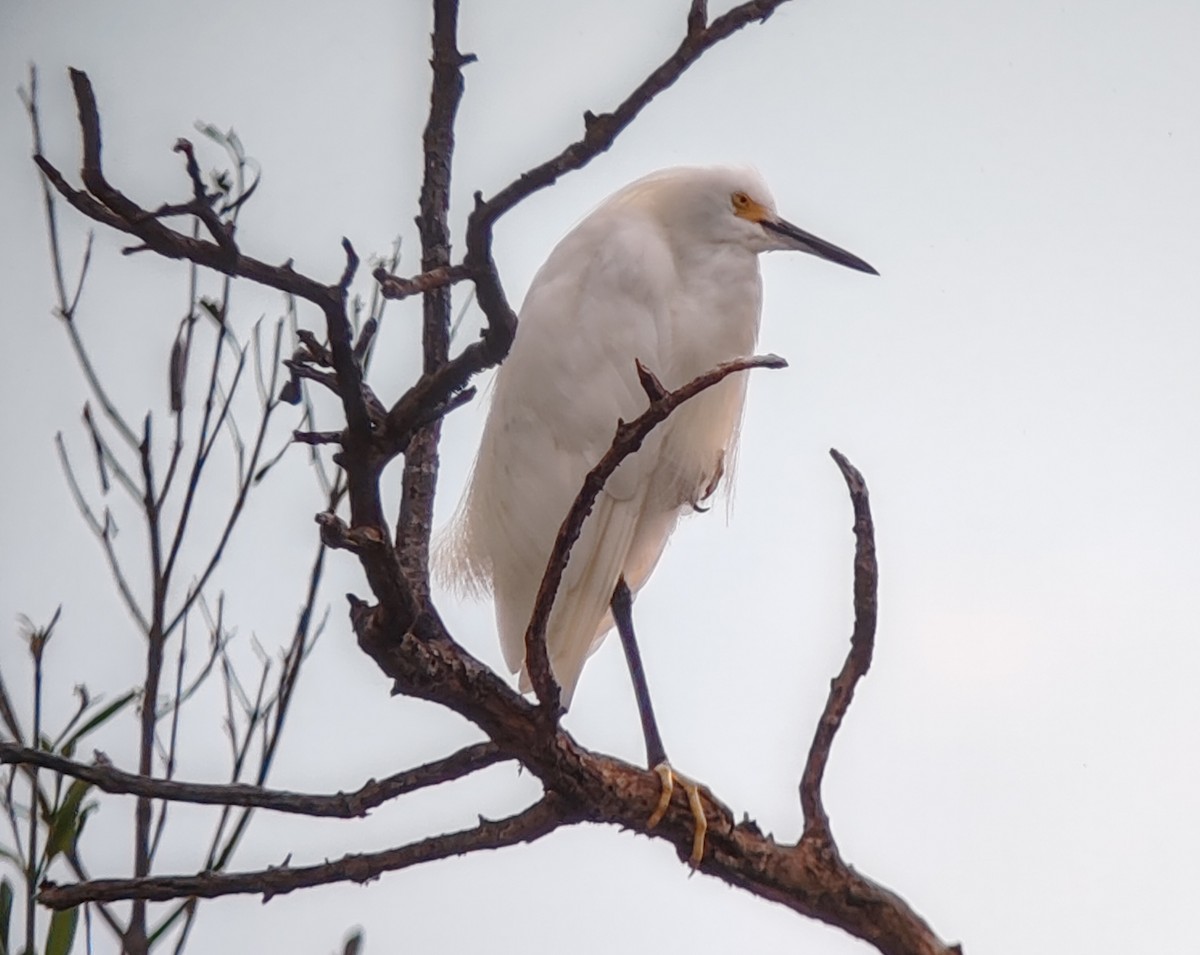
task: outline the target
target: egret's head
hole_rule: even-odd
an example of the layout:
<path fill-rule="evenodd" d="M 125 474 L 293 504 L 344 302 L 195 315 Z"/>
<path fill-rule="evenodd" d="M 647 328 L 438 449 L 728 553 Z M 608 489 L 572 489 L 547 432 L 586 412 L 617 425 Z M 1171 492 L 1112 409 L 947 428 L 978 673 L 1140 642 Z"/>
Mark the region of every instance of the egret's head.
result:
<path fill-rule="evenodd" d="M 776 211 L 774 202 L 761 178 L 753 173 L 743 177 L 744 181 L 734 181 L 729 184 L 727 210 L 739 224 L 746 241 L 755 251 L 794 250 L 805 252 L 847 267 L 872 274 L 878 274 L 872 266 L 850 253 L 801 229 L 780 217 Z"/>
<path fill-rule="evenodd" d="M 795 250 L 805 252 L 844 266 L 872 274 L 879 274 L 869 264 L 848 252 L 793 225 L 779 216 L 769 189 L 761 177 L 753 169 L 729 167 L 681 167 L 655 173 L 630 187 L 629 199 L 651 204 L 674 239 L 736 244 L 756 253 L 777 250 Z"/>

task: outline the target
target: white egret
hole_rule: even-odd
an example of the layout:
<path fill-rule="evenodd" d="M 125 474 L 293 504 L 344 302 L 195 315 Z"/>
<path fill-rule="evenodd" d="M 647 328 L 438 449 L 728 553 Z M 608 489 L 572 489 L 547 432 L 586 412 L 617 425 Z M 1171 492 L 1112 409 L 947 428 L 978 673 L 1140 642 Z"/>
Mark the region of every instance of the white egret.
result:
<path fill-rule="evenodd" d="M 782 220 L 761 176 L 747 168 L 669 168 L 633 182 L 606 200 L 559 243 L 535 277 L 524 302 L 512 350 L 496 375 L 492 400 L 469 488 L 440 549 L 442 574 L 461 586 L 492 591 L 504 659 L 529 688 L 524 666 L 524 635 L 557 533 L 587 474 L 609 447 L 618 419 L 631 420 L 648 404 L 634 365 L 638 359 L 671 390 L 725 361 L 753 353 L 759 328 L 761 293 L 758 253 L 795 249 L 874 275 L 868 263 Z M 679 407 L 608 480 L 572 552 L 546 631 L 551 665 L 568 707 L 585 661 L 617 622 L 634 680 L 651 768 L 666 765 L 629 620 L 631 601 L 652 573 L 680 516 L 711 496 L 734 459 L 747 378 L 742 372 Z M 672 781 L 669 770 L 663 771 L 665 807 Z M 702 831 L 692 858 L 700 861 Z"/>

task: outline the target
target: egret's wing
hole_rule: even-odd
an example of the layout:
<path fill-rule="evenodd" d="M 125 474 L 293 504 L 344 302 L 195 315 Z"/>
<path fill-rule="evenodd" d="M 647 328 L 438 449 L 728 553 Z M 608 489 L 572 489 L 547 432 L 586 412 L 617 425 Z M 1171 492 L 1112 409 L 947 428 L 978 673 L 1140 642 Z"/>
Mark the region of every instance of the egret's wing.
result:
<path fill-rule="evenodd" d="M 557 596 L 547 630 L 548 650 L 554 672 L 563 692 L 563 704 L 568 707 L 586 659 L 611 627 L 609 608 L 611 597 L 629 550 L 636 523 L 633 500 L 620 501 L 602 492 L 573 552 Z M 522 670 L 522 689 L 528 689 L 528 675 Z"/>
<path fill-rule="evenodd" d="M 515 670 L 523 664 L 525 631 L 556 535 L 587 474 L 609 447 L 619 418 L 630 420 L 646 408 L 646 398 L 636 377 L 635 358 L 654 368 L 664 351 L 670 288 L 673 262 L 654 234 L 624 220 L 606 225 L 593 216 L 559 245 L 535 279 L 523 307 L 511 354 L 499 371 L 472 482 L 441 562 L 451 577 L 492 586 L 505 661 Z M 550 653 L 567 699 L 600 626 L 641 516 L 645 474 L 653 469 L 657 442 L 653 439 L 611 477 L 573 550 L 556 603 L 548 635 Z"/>

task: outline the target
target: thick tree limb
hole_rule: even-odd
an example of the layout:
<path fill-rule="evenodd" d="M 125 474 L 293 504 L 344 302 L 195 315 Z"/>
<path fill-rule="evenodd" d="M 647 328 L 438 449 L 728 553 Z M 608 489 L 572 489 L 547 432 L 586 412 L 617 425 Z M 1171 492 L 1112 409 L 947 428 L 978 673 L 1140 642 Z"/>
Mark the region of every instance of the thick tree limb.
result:
<path fill-rule="evenodd" d="M 256 785 L 190 783 L 129 773 L 101 763 L 85 764 L 66 759 L 53 753 L 0 741 L 0 764 L 36 766 L 91 783 L 106 792 L 197 804 L 252 808 L 323 817 L 352 818 L 366 816 L 370 810 L 388 801 L 419 789 L 454 780 L 508 758 L 490 741 L 469 746 L 443 759 L 377 780 L 370 780 L 356 791 L 322 795 L 266 789 Z"/>
<path fill-rule="evenodd" d="M 671 841 L 682 861 L 692 850 L 692 814 L 681 793 L 673 800 L 664 819 L 651 831 L 646 825 L 660 795 L 659 775 L 580 747 L 563 729 L 547 734 L 537 709 L 454 642 L 433 612 L 424 612 L 406 634 L 377 628 L 375 611 L 360 602 L 353 616 L 360 644 L 395 682 L 395 691 L 444 704 L 470 719 L 504 750 L 516 753 L 547 789 L 557 792 L 588 821 L 606 823 Z M 708 828 L 706 853 L 699 870 L 865 939 L 886 955 L 947 955 L 958 950 L 945 945 L 902 899 L 846 866 L 830 841 L 807 839 L 789 847 L 763 835 L 752 821 L 737 823 L 722 803 L 703 794 Z"/>
<path fill-rule="evenodd" d="M 584 820 L 611 824 L 671 841 L 682 859 L 691 852 L 692 815 L 681 796 L 672 803 L 665 817 L 652 832 L 645 826 L 661 792 L 659 776 L 617 759 L 584 750 L 563 729 L 547 735 L 534 706 L 454 642 L 432 611 L 423 611 L 405 632 L 398 632 L 385 623 L 391 616 L 355 601 L 352 616 L 362 646 L 395 682 L 396 691 L 450 706 L 479 726 L 504 752 L 516 754 L 549 791 L 559 793 L 558 809 L 569 823 Z M 781 845 L 763 835 L 751 821 L 737 822 L 719 802 L 705 798 L 709 845 L 699 870 L 865 939 L 886 955 L 950 955 L 959 949 L 944 944 L 903 900 L 843 863 L 831 839 L 805 837 L 795 846 Z M 328 881 L 332 870 L 314 867 L 300 870 L 273 870 L 269 884 L 261 872 L 215 883 L 206 875 L 142 881 L 108 880 L 46 889 L 43 903 L 62 908 L 90 898 L 108 900 L 133 896 L 156 899 L 235 892 L 277 891 Z M 406 865 L 464 851 L 458 848 L 434 852 L 430 846 L 447 847 L 443 840 L 465 838 L 472 845 L 484 836 L 454 834 L 400 849 L 390 859 Z M 332 879 L 370 877 L 393 866 L 370 860 L 366 866 L 345 860 L 334 864 Z M 558 821 L 541 820 L 538 831 L 552 829 Z"/>
<path fill-rule="evenodd" d="M 523 842 L 531 842 L 574 820 L 555 797 L 549 794 L 524 812 L 498 821 L 482 820 L 476 828 L 428 838 L 408 845 L 376 853 L 348 855 L 336 861 L 312 866 L 292 868 L 286 865 L 265 870 L 236 873 L 202 873 L 192 876 L 149 877 L 140 879 L 100 879 L 66 886 L 44 881 L 37 899 L 52 909 L 65 909 L 83 902 L 129 899 L 161 901 L 183 898 L 212 898 L 236 894 L 261 894 L 264 902 L 295 889 L 350 881 L 364 884 L 387 872 L 471 852 L 501 848 Z"/>
<path fill-rule="evenodd" d="M 451 233 L 448 220 L 454 147 L 454 124 L 464 88 L 462 67 L 475 59 L 457 49 L 458 0 L 433 0 L 432 71 L 433 77 L 428 118 L 423 135 L 424 172 L 420 195 L 420 214 L 417 220 L 422 250 L 421 266 L 427 275 L 432 270 L 450 270 Z M 395 540 L 400 562 L 420 600 L 428 597 L 429 544 L 432 531 L 434 495 L 440 463 L 439 448 L 441 414 L 430 414 L 430 405 L 417 409 L 404 445 L 404 468 Z M 452 294 L 449 282 L 428 288 L 423 295 L 423 374 L 431 375 L 444 366 L 449 356 Z"/>

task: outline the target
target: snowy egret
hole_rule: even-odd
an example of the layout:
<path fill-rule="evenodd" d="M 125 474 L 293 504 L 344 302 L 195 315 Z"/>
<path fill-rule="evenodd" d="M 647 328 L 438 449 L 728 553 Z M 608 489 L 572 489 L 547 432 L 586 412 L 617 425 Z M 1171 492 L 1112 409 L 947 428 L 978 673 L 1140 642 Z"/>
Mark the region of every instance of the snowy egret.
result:
<path fill-rule="evenodd" d="M 721 167 L 665 169 L 634 182 L 607 199 L 560 242 L 535 277 L 524 302 L 511 352 L 499 370 L 470 486 L 440 549 L 443 575 L 465 588 L 492 591 L 503 654 L 511 670 L 522 670 L 522 690 L 530 688 L 524 666 L 524 635 L 557 533 L 589 470 L 609 448 L 618 419 L 632 420 L 648 403 L 634 364 L 637 359 L 672 390 L 718 364 L 754 352 L 762 294 L 757 254 L 773 250 L 799 250 L 874 275 L 869 264 L 781 219 L 763 179 L 750 169 Z M 633 598 L 651 575 L 680 516 L 710 497 L 733 462 L 746 389 L 746 374 L 733 376 L 682 406 L 609 478 L 571 554 L 547 629 L 547 650 L 568 707 L 585 661 L 616 622 L 634 679 L 650 767 L 666 766 L 666 755 L 656 727 L 629 617 Z M 664 770 L 664 810 L 673 780 Z M 703 850 L 701 831 L 692 862 Z"/>

